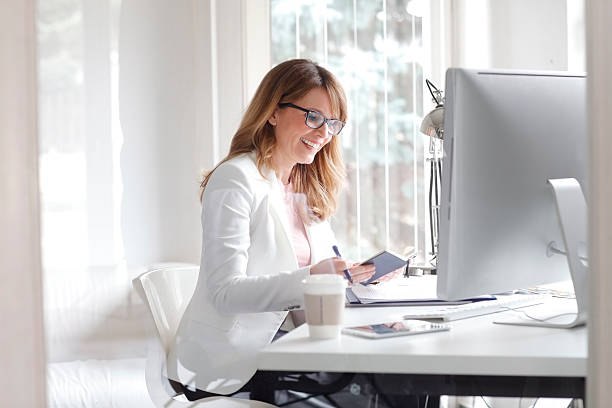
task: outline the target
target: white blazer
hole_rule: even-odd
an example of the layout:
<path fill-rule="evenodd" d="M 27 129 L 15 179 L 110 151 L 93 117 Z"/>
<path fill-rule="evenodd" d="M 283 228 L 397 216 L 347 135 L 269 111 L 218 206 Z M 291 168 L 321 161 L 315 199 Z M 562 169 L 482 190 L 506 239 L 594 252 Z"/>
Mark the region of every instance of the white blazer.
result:
<path fill-rule="evenodd" d="M 258 351 L 270 342 L 290 310 L 302 308 L 303 296 L 301 281 L 309 275 L 310 267 L 299 268 L 292 242 L 281 186 L 272 170 L 267 170 L 263 178 L 256 167 L 254 154 L 245 154 L 225 162 L 214 171 L 205 190 L 202 209 L 203 243 L 199 277 L 193 298 L 187 308 L 168 356 L 168 377 L 186 385 L 210 392 L 228 394 L 240 389 L 256 372 Z M 310 244 L 312 264 L 333 256 L 334 235 L 328 222 L 321 222 L 305 227 Z"/>

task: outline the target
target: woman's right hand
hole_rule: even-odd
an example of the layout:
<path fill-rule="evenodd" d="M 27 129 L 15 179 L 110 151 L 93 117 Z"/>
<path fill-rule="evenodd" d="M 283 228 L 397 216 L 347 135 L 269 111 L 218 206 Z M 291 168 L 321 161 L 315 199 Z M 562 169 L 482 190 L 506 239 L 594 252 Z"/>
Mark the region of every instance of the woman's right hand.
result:
<path fill-rule="evenodd" d="M 323 260 L 311 267 L 310 272 L 312 275 L 319 274 L 337 274 L 345 277 L 344 270 L 349 269 L 353 283 L 357 283 L 369 280 L 371 276 L 375 273 L 375 266 L 371 264 L 366 265 L 352 264 L 338 257 L 331 257 Z"/>

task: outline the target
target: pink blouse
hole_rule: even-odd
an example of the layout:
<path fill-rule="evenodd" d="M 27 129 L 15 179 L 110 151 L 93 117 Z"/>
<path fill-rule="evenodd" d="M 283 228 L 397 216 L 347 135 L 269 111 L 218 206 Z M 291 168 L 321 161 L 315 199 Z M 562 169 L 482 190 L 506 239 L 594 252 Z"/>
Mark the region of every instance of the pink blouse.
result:
<path fill-rule="evenodd" d="M 284 186 L 284 198 L 288 219 L 290 224 L 291 236 L 299 267 L 310 265 L 311 259 L 311 250 L 303 221 L 300 215 L 300 210 L 302 206 L 306 207 L 306 200 L 304 194 L 295 194 L 293 190 L 293 186 L 291 182 Z"/>

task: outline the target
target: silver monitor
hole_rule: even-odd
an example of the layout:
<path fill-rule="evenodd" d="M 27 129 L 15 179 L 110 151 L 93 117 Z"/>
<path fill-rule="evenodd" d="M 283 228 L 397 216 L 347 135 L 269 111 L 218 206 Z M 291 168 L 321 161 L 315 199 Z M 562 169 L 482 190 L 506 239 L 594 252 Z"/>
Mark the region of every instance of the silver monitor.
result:
<path fill-rule="evenodd" d="M 438 273 L 438 298 L 453 300 L 529 287 L 570 278 L 567 257 L 551 254 L 549 244 L 555 241 L 562 250 L 563 241 L 553 193 L 547 179 L 577 178 L 587 198 L 586 77 L 557 72 L 495 71 L 448 69 L 446 76 L 446 95 L 444 125 L 444 161 L 442 179 Z"/>

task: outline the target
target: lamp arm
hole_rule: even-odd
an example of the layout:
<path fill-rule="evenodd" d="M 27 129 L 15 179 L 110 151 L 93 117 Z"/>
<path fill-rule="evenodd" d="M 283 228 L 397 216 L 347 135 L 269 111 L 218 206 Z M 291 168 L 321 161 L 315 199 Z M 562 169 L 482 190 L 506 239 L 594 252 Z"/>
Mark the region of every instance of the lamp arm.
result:
<path fill-rule="evenodd" d="M 436 104 L 436 108 L 439 107 L 443 106 L 442 101 L 443 103 L 442 93 L 432 82 L 427 79 L 425 79 L 426 84 L 431 95 L 433 99 Z"/>

